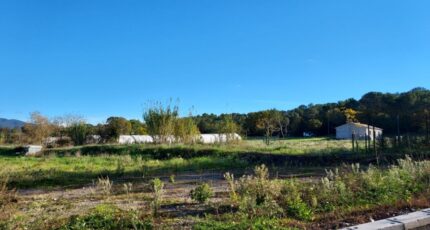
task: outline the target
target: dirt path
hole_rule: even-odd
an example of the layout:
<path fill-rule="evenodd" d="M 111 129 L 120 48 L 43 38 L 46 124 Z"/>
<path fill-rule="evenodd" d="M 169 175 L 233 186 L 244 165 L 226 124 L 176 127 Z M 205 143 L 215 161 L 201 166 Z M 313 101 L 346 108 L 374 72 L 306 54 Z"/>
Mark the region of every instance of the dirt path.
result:
<path fill-rule="evenodd" d="M 199 184 L 203 182 L 210 184 L 214 192 L 214 196 L 208 201 L 211 203 L 221 203 L 228 198 L 228 186 L 223 176 L 224 171 L 211 171 L 202 173 L 190 172 L 183 172 L 174 176 L 174 183 L 171 182 L 169 174 L 132 178 L 132 177 L 113 180 L 113 185 L 110 194 L 106 194 L 94 184 L 87 184 L 79 188 L 73 187 L 63 187 L 43 189 L 26 189 L 18 190 L 20 211 L 33 221 L 37 221 L 41 219 L 45 221 L 54 220 L 60 218 L 67 218 L 73 215 L 80 215 L 100 204 L 112 204 L 124 210 L 138 210 L 144 213 L 151 213 L 150 205 L 152 194 L 150 184 L 150 180 L 156 177 L 161 179 L 165 183 L 160 213 L 165 221 L 169 219 L 173 221 L 169 225 L 177 225 L 182 229 L 186 229 L 190 226 L 194 220 L 191 216 L 201 216 L 205 213 L 215 212 L 209 205 L 199 204 L 191 200 L 189 195 L 191 190 Z M 291 170 L 286 169 L 282 171 L 276 171 L 270 176 L 274 178 L 285 178 L 296 177 L 306 179 L 306 180 L 321 177 L 321 170 L 317 171 L 307 170 L 303 171 Z M 245 173 L 250 174 L 251 170 L 245 171 L 241 171 L 237 170 L 232 172 L 237 179 Z M 128 192 L 124 190 L 124 184 L 132 183 L 132 189 Z"/>

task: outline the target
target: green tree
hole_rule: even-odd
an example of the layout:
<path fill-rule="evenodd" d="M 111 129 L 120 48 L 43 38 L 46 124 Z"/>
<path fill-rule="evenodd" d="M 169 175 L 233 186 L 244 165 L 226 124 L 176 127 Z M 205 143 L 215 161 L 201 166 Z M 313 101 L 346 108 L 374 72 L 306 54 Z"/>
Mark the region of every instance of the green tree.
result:
<path fill-rule="evenodd" d="M 175 135 L 176 139 L 186 144 L 191 144 L 195 143 L 197 139 L 196 138 L 198 134 L 200 134 L 199 130 L 197 126 L 191 116 L 190 117 L 180 118 L 176 119 L 175 126 Z"/>
<path fill-rule="evenodd" d="M 130 122 L 126 119 L 121 117 L 110 117 L 107 119 L 106 130 L 106 135 L 108 140 L 113 140 L 117 139 L 121 135 L 126 135 L 130 134 L 131 130 L 131 126 Z"/>
<path fill-rule="evenodd" d="M 133 119 L 129 120 L 131 127 L 131 134 L 134 135 L 142 135 L 147 134 L 147 132 L 145 124 L 136 119 Z"/>
<path fill-rule="evenodd" d="M 258 120 L 257 126 L 263 129 L 264 129 L 265 137 L 265 142 L 268 146 L 270 143 L 270 139 L 272 136 L 274 132 L 279 131 L 278 123 L 276 117 L 277 111 L 273 109 L 271 110 L 267 110 L 262 112 Z"/>
<path fill-rule="evenodd" d="M 84 121 L 80 121 L 82 122 L 77 122 L 73 124 L 71 124 L 68 128 L 67 126 L 67 131 L 69 135 L 75 146 L 76 145 L 81 145 L 85 144 L 85 142 L 86 138 L 89 133 L 89 129 L 87 125 Z"/>
<path fill-rule="evenodd" d="M 218 130 L 219 130 L 219 133 L 226 134 L 227 136 L 227 143 L 235 142 L 236 140 L 234 134 L 239 132 L 239 127 L 235 121 L 233 119 L 232 115 L 226 115 L 222 116 L 222 121 L 220 122 Z"/>
<path fill-rule="evenodd" d="M 161 143 L 167 143 L 171 141 L 171 137 L 174 136 L 176 120 L 178 116 L 178 110 L 179 110 L 178 106 L 172 106 L 170 103 L 165 106 L 160 103 L 161 102 L 156 102 L 146 109 L 143 115 L 143 118 L 147 126 L 147 130 L 149 134 L 153 136 L 156 142 Z"/>

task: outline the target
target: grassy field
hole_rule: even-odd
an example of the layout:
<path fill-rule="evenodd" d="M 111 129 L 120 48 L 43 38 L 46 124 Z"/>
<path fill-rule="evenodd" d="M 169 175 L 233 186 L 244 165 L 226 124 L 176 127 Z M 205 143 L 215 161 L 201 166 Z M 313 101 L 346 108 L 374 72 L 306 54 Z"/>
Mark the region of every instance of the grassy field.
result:
<path fill-rule="evenodd" d="M 268 147 L 261 139 L 247 140 L 231 145 L 196 145 L 192 146 L 176 145 L 165 146 L 151 145 L 99 145 L 49 149 L 38 157 L 26 157 L 18 154 L 16 146 L 0 146 L 0 229 L 210 229 L 262 229 L 275 227 L 282 228 L 331 228 L 341 223 L 357 223 L 368 221 L 369 213 L 375 218 L 387 216 L 386 210 L 396 213 L 429 205 L 430 162 L 424 161 L 430 155 L 428 147 L 411 149 L 407 152 L 391 149 L 379 153 L 380 168 L 368 167 L 370 163 L 375 164 L 375 155 L 364 151 L 352 152 L 350 141 L 341 141 L 322 138 L 275 140 Z M 206 202 L 198 202 L 190 198 L 190 191 L 206 182 L 212 190 L 212 195 Z M 153 178 L 160 178 L 164 185 L 160 195 L 155 197 Z M 268 165 L 265 174 L 253 168 L 262 164 Z M 405 158 L 405 153 L 413 157 L 418 163 L 409 159 L 398 164 L 398 159 Z M 227 171 L 235 175 L 235 180 L 225 180 L 224 175 Z M 326 191 L 325 196 L 314 191 Z M 158 213 L 154 213 L 154 206 L 158 206 Z M 361 163 L 361 168 L 357 168 L 356 163 Z M 266 214 L 265 210 L 276 210 Z"/>
<path fill-rule="evenodd" d="M 266 145 L 262 139 L 252 139 L 246 140 L 242 142 L 238 145 L 238 149 L 247 150 L 254 150 L 263 152 L 294 155 L 314 153 L 329 153 L 335 151 L 350 151 L 352 147 L 351 141 L 347 140 L 337 140 L 326 138 L 291 138 L 287 139 L 275 139 L 269 143 L 271 145 Z M 364 145 L 364 141 L 359 144 Z"/>

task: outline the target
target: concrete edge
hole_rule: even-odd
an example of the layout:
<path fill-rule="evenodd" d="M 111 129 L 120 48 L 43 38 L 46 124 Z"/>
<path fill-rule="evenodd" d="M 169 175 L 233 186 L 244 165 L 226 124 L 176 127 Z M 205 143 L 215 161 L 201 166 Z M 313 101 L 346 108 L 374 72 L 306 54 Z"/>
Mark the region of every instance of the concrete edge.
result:
<path fill-rule="evenodd" d="M 374 229 L 387 230 L 402 230 L 415 229 L 424 227 L 428 226 L 430 229 L 430 208 L 398 216 L 376 221 L 349 227 L 344 228 L 341 230 L 370 230 Z"/>

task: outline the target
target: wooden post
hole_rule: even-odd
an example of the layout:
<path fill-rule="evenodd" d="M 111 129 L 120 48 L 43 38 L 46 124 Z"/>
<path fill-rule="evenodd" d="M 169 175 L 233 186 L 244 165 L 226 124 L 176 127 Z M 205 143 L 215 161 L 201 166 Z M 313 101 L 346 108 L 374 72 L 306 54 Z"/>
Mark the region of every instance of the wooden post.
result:
<path fill-rule="evenodd" d="M 355 145 L 354 141 L 355 137 L 355 133 L 353 131 L 352 136 L 352 140 L 351 138 L 352 144 L 352 151 L 355 152 Z"/>
<path fill-rule="evenodd" d="M 379 159 L 376 147 L 376 138 L 375 127 L 373 123 L 373 147 L 377 163 L 378 166 L 379 164 Z"/>
<path fill-rule="evenodd" d="M 359 145 L 358 138 L 356 138 L 356 151 L 359 152 Z"/>
<path fill-rule="evenodd" d="M 371 137 L 370 134 L 370 127 L 369 123 L 371 122 L 368 122 L 367 127 L 367 138 L 368 136 L 367 140 L 367 144 L 369 152 L 370 152 L 371 147 L 370 146 Z"/>
<path fill-rule="evenodd" d="M 366 150 L 369 154 L 370 150 L 370 134 L 368 129 L 366 136 L 366 142 L 367 150 Z"/>
<path fill-rule="evenodd" d="M 430 137 L 429 128 L 429 113 L 430 112 L 426 111 L 426 143 L 429 144 L 430 142 L 429 137 L 430 139 L 429 135 Z"/>
<path fill-rule="evenodd" d="M 396 141 L 397 147 L 400 147 L 401 140 L 400 135 L 400 126 L 399 115 L 397 115 L 397 134 Z"/>

